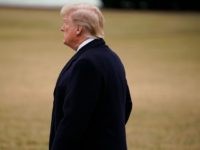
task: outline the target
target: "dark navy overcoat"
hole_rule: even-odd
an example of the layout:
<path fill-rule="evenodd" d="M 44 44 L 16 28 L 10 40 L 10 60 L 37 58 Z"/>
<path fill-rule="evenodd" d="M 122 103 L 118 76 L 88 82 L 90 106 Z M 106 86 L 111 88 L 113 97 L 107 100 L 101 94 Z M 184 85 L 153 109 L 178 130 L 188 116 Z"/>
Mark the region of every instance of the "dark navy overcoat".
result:
<path fill-rule="evenodd" d="M 54 97 L 49 145 L 49 150 L 127 150 L 126 139 L 125 125 L 129 117 L 132 107 L 132 103 L 126 78 L 124 67 L 118 56 L 106 45 L 103 39 L 96 39 L 80 49 L 69 61 L 64 67 L 58 78 L 54 92 Z"/>

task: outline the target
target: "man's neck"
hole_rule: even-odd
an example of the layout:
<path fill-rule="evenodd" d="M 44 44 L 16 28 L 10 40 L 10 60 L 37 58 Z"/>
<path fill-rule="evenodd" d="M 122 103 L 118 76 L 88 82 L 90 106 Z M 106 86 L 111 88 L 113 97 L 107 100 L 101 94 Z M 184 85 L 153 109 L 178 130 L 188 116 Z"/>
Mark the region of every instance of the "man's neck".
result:
<path fill-rule="evenodd" d="M 81 44 L 82 43 L 89 38 L 85 35 L 80 35 L 80 36 L 76 38 L 71 46 L 71 47 L 74 51 L 78 51 L 77 50 Z"/>

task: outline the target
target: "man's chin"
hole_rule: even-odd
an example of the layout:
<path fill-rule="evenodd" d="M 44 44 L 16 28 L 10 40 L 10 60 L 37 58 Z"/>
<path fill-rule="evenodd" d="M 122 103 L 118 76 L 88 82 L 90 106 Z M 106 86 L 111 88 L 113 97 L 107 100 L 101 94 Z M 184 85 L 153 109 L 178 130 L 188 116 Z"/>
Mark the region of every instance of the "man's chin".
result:
<path fill-rule="evenodd" d="M 63 39 L 63 44 L 66 45 L 67 45 L 66 41 L 64 40 Z"/>
<path fill-rule="evenodd" d="M 63 41 L 63 44 L 66 46 L 71 48 L 67 42 L 65 41 Z"/>

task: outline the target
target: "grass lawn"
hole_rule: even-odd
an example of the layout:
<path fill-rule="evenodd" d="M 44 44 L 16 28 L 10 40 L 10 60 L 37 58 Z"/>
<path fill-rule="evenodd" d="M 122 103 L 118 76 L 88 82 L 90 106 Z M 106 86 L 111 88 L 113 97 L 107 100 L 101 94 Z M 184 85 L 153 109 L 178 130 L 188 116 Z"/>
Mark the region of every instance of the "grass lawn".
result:
<path fill-rule="evenodd" d="M 188 12 L 171 12 L 127 11 L 103 10 L 106 19 L 105 28 L 105 39 L 108 45 L 116 51 L 124 63 L 131 92 L 134 102 L 133 112 L 127 125 L 127 138 L 129 150 L 200 150 L 200 14 Z M 46 150 L 48 146 L 48 141 L 53 97 L 52 95 L 56 80 L 59 73 L 63 66 L 74 53 L 73 51 L 62 44 L 63 36 L 59 29 L 62 22 L 57 10 L 50 11 L 46 10 L 2 9 L 1 7 L 0 12 L 0 104 L 0 150 Z"/>

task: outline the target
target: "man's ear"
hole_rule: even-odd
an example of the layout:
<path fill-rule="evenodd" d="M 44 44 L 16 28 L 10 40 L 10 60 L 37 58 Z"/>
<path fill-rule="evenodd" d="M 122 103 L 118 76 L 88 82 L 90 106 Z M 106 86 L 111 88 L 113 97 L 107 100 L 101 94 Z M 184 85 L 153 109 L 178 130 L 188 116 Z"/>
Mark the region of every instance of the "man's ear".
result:
<path fill-rule="evenodd" d="M 83 27 L 78 25 L 76 30 L 76 34 L 77 36 L 81 34 L 83 30 Z"/>

